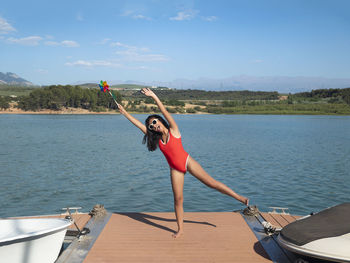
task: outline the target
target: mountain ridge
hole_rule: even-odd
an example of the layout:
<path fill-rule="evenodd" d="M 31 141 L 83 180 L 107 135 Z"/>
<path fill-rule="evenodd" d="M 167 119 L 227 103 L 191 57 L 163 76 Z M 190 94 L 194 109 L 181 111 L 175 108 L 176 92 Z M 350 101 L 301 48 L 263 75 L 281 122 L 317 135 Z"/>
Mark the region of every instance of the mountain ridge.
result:
<path fill-rule="evenodd" d="M 16 74 L 11 72 L 4 73 L 0 72 L 0 84 L 13 85 L 30 86 L 34 86 L 34 84 L 27 80 L 23 78 L 22 78 Z"/>

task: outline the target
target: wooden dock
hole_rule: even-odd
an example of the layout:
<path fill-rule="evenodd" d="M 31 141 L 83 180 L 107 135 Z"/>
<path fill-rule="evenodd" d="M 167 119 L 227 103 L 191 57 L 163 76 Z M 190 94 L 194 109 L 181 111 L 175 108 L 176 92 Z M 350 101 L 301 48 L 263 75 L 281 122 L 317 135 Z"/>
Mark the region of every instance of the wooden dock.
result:
<path fill-rule="evenodd" d="M 85 213 L 73 213 L 72 216 L 81 230 L 84 226 L 92 230 L 89 234 L 77 237 L 59 257 L 55 263 L 75 263 L 79 262 L 90 263 L 127 262 L 223 262 L 239 263 L 252 262 L 258 263 L 263 262 L 277 262 L 286 263 L 295 262 L 295 256 L 281 248 L 277 243 L 275 237 L 266 234 L 261 223 L 267 221 L 277 228 L 282 227 L 299 218 L 288 214 L 274 213 L 262 213 L 252 216 L 245 216 L 242 212 L 186 212 L 184 222 L 184 235 L 177 239 L 173 239 L 172 235 L 177 229 L 174 212 L 132 213 L 107 213 L 101 217 L 93 217 Z M 57 217 L 64 218 L 66 214 L 43 217 Z M 74 232 L 74 224 L 70 227 Z"/>
<path fill-rule="evenodd" d="M 105 227 L 84 261 L 84 263 L 113 262 L 222 262 L 271 262 L 267 254 L 260 244 L 257 239 L 244 220 L 240 213 L 227 212 L 211 213 L 190 212 L 185 214 L 184 226 L 185 234 L 178 239 L 173 239 L 172 234 L 177 228 L 176 220 L 173 213 L 114 213 Z"/>

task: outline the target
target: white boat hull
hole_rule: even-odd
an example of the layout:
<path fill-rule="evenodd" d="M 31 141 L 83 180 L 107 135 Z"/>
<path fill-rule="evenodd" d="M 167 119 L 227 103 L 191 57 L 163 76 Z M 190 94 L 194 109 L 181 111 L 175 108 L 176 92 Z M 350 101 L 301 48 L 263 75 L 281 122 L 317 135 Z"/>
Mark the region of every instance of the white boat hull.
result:
<path fill-rule="evenodd" d="M 29 263 L 47 263 L 54 262 L 58 257 L 68 226 L 72 224 L 72 221 L 61 219 L 8 219 L 4 220 L 0 220 L 0 256 L 1 262 L 22 263 L 24 262 Z"/>
<path fill-rule="evenodd" d="M 307 256 L 335 262 L 350 262 L 350 234 L 346 234 L 341 236 L 321 239 L 311 242 L 302 246 L 298 246 L 289 242 L 285 240 L 280 236 L 278 236 L 278 240 L 279 244 L 283 246 L 286 249 L 299 254 Z"/>

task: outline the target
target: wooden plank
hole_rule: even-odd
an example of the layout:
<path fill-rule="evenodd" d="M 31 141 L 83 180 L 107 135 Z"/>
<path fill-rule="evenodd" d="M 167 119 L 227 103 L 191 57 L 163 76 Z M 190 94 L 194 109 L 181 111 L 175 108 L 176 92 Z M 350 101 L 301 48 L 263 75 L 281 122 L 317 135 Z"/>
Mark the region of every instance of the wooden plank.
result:
<path fill-rule="evenodd" d="M 282 227 L 286 226 L 286 225 L 290 223 L 280 214 L 275 214 L 269 213 Z"/>
<path fill-rule="evenodd" d="M 288 222 L 288 224 L 295 221 L 299 218 L 298 216 L 288 215 L 282 215 L 284 214 L 280 215 Z"/>
<path fill-rule="evenodd" d="M 301 217 L 299 216 L 297 216 L 285 214 L 267 213 L 260 213 L 261 215 L 265 220 L 265 221 L 269 222 L 273 225 L 279 227 L 283 227 L 292 222 L 293 222 L 299 218 Z"/>
<path fill-rule="evenodd" d="M 278 227 L 282 227 L 282 224 L 277 220 L 279 219 L 277 219 L 269 213 L 260 213 L 261 215 L 264 219 L 266 221 L 270 223 L 274 226 Z"/>
<path fill-rule="evenodd" d="M 84 263 L 95 262 L 184 262 L 258 262 L 271 262 L 261 245 L 244 220 L 239 213 L 227 212 L 212 213 L 196 212 L 185 213 L 184 229 L 185 233 L 180 239 L 173 239 L 172 234 L 177 228 L 174 213 L 114 213 L 106 226 L 85 259 Z"/>

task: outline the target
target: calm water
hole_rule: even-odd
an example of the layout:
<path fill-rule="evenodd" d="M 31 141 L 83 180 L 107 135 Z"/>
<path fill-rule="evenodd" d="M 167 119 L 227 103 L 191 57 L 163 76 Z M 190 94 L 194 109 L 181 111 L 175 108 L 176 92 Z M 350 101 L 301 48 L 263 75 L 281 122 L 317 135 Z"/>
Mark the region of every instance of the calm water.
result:
<path fill-rule="evenodd" d="M 88 212 L 97 203 L 104 204 L 109 211 L 173 211 L 172 194 L 168 166 L 160 151 L 148 152 L 145 146 L 141 144 L 143 134 L 122 116 L 82 115 L 0 115 L 0 196 L 1 204 L 0 217 L 11 216 L 58 213 L 63 206 L 81 206 Z M 291 212 L 297 214 L 304 214 L 331 206 L 338 203 L 350 201 L 350 117 L 328 116 L 266 116 L 244 115 L 175 115 L 183 136 L 184 147 L 213 177 L 225 183 L 239 193 L 250 197 L 252 203 L 257 204 L 261 210 L 267 210 L 269 206 L 289 207 Z M 184 190 L 185 202 L 185 211 L 230 211 L 243 208 L 238 202 L 213 190 L 206 187 L 190 175 L 186 173 Z M 142 122 L 147 115 L 136 115 Z"/>

